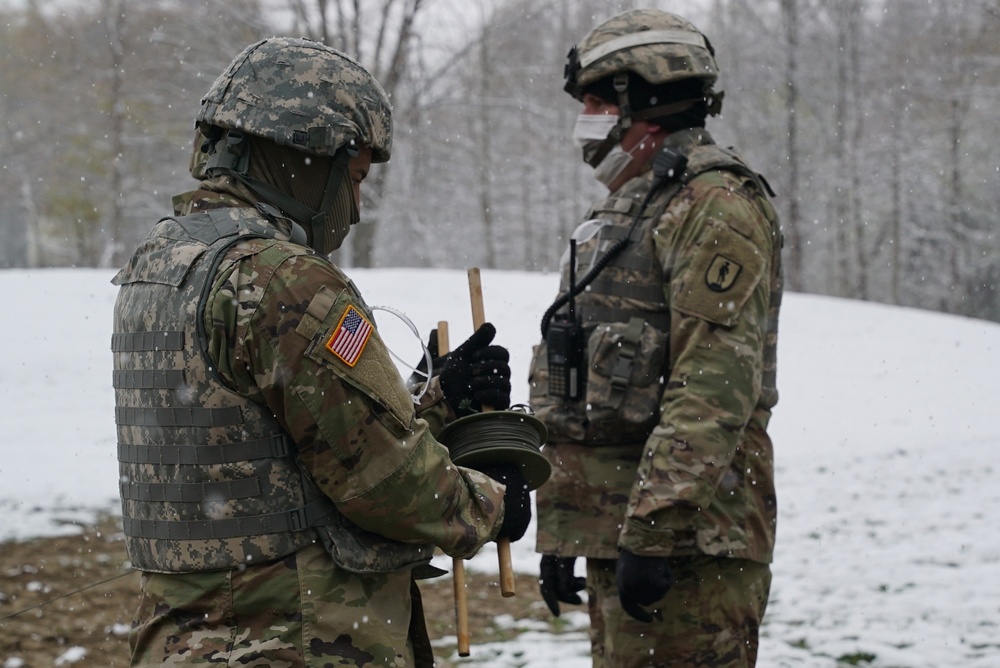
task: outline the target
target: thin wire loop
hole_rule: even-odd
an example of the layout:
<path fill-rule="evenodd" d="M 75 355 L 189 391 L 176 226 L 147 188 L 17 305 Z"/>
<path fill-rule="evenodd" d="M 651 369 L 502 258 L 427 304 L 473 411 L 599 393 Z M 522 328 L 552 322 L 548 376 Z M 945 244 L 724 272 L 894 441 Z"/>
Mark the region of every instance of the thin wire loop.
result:
<path fill-rule="evenodd" d="M 1 623 L 25 613 L 42 607 L 98 586 L 105 584 L 137 572 L 139 572 L 131 569 L 125 572 L 85 586 L 25 608 L 19 610 L 0 618 Z"/>
<path fill-rule="evenodd" d="M 372 311 L 381 310 L 389 313 L 395 316 L 406 324 L 417 339 L 423 350 L 425 359 L 427 366 L 427 372 L 425 373 L 412 366 L 398 356 L 387 346 L 386 347 L 391 357 L 397 362 L 414 373 L 428 380 L 433 377 L 433 361 L 429 348 L 424 343 L 416 326 L 404 313 L 392 307 L 381 305 L 369 307 Z M 421 389 L 417 394 L 411 395 L 414 404 L 418 404 L 428 390 L 430 383 L 424 382 Z"/>

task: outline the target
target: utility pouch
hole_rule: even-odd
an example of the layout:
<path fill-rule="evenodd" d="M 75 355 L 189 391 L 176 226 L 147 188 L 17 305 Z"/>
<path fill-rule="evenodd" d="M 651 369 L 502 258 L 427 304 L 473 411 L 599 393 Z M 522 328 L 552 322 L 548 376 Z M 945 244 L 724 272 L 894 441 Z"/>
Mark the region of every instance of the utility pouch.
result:
<path fill-rule="evenodd" d="M 602 440 L 613 435 L 620 441 L 644 440 L 658 420 L 662 393 L 668 374 L 667 363 L 668 333 L 651 326 L 640 317 L 633 317 L 626 323 L 601 324 L 592 333 L 588 342 L 589 374 L 585 394 L 589 427 L 593 437 Z"/>
<path fill-rule="evenodd" d="M 364 574 L 393 572 L 429 563 L 433 555 L 434 546 L 427 544 L 413 544 L 396 541 L 364 530 L 358 527 L 345 517 L 337 513 L 335 520 L 322 526 L 316 527 L 321 543 L 336 564 L 347 571 Z"/>

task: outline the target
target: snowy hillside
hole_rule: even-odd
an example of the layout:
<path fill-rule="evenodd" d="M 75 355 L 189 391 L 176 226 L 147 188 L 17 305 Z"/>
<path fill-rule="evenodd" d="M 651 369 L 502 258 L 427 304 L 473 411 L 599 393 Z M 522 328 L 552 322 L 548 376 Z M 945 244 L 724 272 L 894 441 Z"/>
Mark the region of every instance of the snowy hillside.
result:
<path fill-rule="evenodd" d="M 943 666 L 1000 667 L 1000 515 L 999 473 L 1000 423 L 992 418 L 1000 392 L 1000 325 L 904 309 L 793 294 L 786 296 L 779 347 L 779 402 L 772 425 L 778 464 L 779 528 L 774 582 L 758 666 L 824 668 L 861 662 L 876 667 L 938 668 Z M 110 344 L 113 272 L 95 270 L 0 271 L 4 325 L 0 334 L 0 442 L 0 540 L 73 531 L 72 522 L 118 507 Z M 404 311 L 416 324 L 423 339 L 438 320 L 449 320 L 453 346 L 472 332 L 465 271 L 361 270 L 351 273 L 369 303 Z M 557 289 L 554 275 L 486 271 L 483 275 L 486 318 L 497 325 L 499 342 L 511 349 L 515 403 L 527 399 L 526 371 L 530 349 L 538 337 L 538 319 Z M 470 663 L 499 667 L 550 665 L 557 655 L 562 668 L 589 667 L 583 614 L 569 617 L 581 630 L 556 638 L 543 629 L 523 634 L 517 642 L 477 648 Z M 397 317 L 381 310 L 375 314 L 390 346 L 406 361 L 419 359 L 420 345 Z M 514 546 L 515 569 L 536 573 L 537 561 L 530 536 Z M 495 569 L 493 554 L 481 554 L 470 568 Z M 533 592 L 525 600 L 540 605 Z"/>

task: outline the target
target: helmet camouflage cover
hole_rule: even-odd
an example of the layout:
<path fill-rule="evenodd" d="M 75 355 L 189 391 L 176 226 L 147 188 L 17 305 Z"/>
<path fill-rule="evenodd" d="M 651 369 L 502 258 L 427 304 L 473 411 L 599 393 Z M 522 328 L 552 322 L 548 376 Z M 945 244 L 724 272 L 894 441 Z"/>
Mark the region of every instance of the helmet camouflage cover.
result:
<path fill-rule="evenodd" d="M 579 100 L 588 86 L 607 77 L 623 72 L 633 72 L 655 86 L 688 79 L 702 78 L 707 88 L 718 79 L 718 69 L 714 56 L 714 50 L 705 36 L 690 22 L 673 14 L 653 9 L 636 9 L 619 14 L 594 28 L 571 50 L 564 74 L 566 79 L 565 90 Z"/>
<path fill-rule="evenodd" d="M 206 133 L 213 126 L 257 136 L 316 155 L 331 156 L 352 140 L 372 148 L 373 162 L 386 162 L 390 158 L 392 135 L 391 106 L 384 90 L 368 71 L 352 58 L 333 48 L 308 39 L 277 37 L 263 40 L 247 47 L 215 81 L 203 99 L 196 120 L 197 128 Z"/>

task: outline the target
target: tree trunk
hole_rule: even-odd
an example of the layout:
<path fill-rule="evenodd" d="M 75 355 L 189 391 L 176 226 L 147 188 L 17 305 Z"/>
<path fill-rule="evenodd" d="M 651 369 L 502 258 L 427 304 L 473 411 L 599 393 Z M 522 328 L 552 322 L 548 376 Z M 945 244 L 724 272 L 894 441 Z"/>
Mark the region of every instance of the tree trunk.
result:
<path fill-rule="evenodd" d="M 853 120 L 853 131 L 851 135 L 849 168 L 851 176 L 851 216 L 855 229 L 855 265 L 857 292 L 851 296 L 865 300 L 869 298 L 868 275 L 869 264 L 866 257 L 867 242 L 866 235 L 867 217 L 864 210 L 862 195 L 862 182 L 864 166 L 860 157 L 864 140 L 864 123 L 865 113 L 862 107 L 863 101 L 860 91 L 864 90 L 861 78 L 861 20 L 865 10 L 864 0 L 851 0 L 847 5 L 848 16 L 847 21 L 849 43 L 850 85 L 852 103 L 850 107 Z"/>
<path fill-rule="evenodd" d="M 99 267 L 119 266 L 124 260 L 122 253 L 124 233 L 125 181 L 125 105 L 123 89 L 124 85 L 124 48 L 122 40 L 122 32 L 125 26 L 125 3 L 121 0 L 108 0 L 105 6 L 107 31 L 111 65 L 109 93 L 109 148 L 110 168 L 108 178 L 108 207 L 103 236 L 104 242 L 98 262 Z"/>
<path fill-rule="evenodd" d="M 406 76 L 409 53 L 414 34 L 414 23 L 423 6 L 423 0 L 382 0 L 373 8 L 372 3 L 359 0 L 335 0 L 333 13 L 329 8 L 329 0 L 312 0 L 315 9 L 310 10 L 308 0 L 287 0 L 298 27 L 311 37 L 341 49 L 359 60 L 382 86 L 394 106 L 394 120 L 407 114 L 401 102 L 400 84 Z M 337 253 L 337 260 L 344 266 L 370 267 L 374 265 L 376 240 L 380 221 L 379 208 L 383 199 L 390 165 L 381 165 L 372 179 L 365 182 L 362 189 L 368 213 L 363 224 L 355 225 L 348 242 Z"/>
<path fill-rule="evenodd" d="M 836 136 L 834 145 L 835 177 L 832 204 L 833 214 L 832 218 L 836 231 L 834 238 L 835 277 L 838 288 L 837 293 L 841 295 L 850 295 L 853 290 L 853 273 L 851 267 L 850 242 L 851 221 L 850 200 L 846 185 L 850 182 L 850 162 L 848 158 L 848 109 L 851 97 L 848 57 L 849 47 L 849 32 L 846 26 L 846 14 L 849 10 L 840 4 L 837 9 L 837 68 L 835 126 Z"/>
<path fill-rule="evenodd" d="M 478 177 L 480 214 L 483 227 L 484 257 L 484 266 L 490 268 L 496 267 L 496 255 L 494 233 L 494 220 L 491 172 L 493 166 L 491 161 L 492 149 L 490 119 L 490 87 L 492 67 L 491 68 L 489 43 L 490 31 L 488 22 L 484 24 L 479 43 L 479 53 L 480 65 L 477 107 L 478 135 L 476 158 Z"/>
<path fill-rule="evenodd" d="M 788 219 L 783 226 L 786 238 L 787 268 L 786 279 L 791 290 L 801 289 L 803 284 L 802 257 L 804 251 L 800 232 L 798 119 L 797 114 L 798 101 L 797 62 L 798 54 L 799 24 L 797 0 L 782 0 L 782 9 L 785 21 L 786 52 L 787 150 L 787 161 L 789 172 L 787 184 L 789 195 Z"/>

